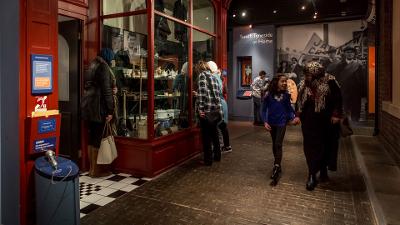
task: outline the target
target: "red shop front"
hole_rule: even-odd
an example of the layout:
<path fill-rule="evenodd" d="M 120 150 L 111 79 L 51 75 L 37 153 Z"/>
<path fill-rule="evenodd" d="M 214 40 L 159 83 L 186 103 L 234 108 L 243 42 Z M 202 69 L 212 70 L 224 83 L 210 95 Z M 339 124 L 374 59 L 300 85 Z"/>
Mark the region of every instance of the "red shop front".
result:
<path fill-rule="evenodd" d="M 201 151 L 201 143 L 195 120 L 193 90 L 194 85 L 193 65 L 200 60 L 214 60 L 223 70 L 227 68 L 226 41 L 227 2 L 220 0 L 137 0 L 131 1 L 117 0 L 20 0 L 20 109 L 19 113 L 20 155 L 20 180 L 21 224 L 33 224 L 34 209 L 33 170 L 34 160 L 42 154 L 40 147 L 36 148 L 32 146 L 35 141 L 48 141 L 57 153 L 69 157 L 78 163 L 82 172 L 88 169 L 85 127 L 79 117 L 79 104 L 83 86 L 83 75 L 86 67 L 102 48 L 113 49 L 115 61 L 111 66 L 117 80 L 119 117 L 116 125 L 118 134 L 116 141 L 119 155 L 113 164 L 114 171 L 130 173 L 140 176 L 152 177 L 188 159 Z M 52 123 L 57 128 L 46 134 L 41 134 L 36 126 L 38 120 Z M 38 65 L 49 65 L 48 78 L 34 76 Z"/>

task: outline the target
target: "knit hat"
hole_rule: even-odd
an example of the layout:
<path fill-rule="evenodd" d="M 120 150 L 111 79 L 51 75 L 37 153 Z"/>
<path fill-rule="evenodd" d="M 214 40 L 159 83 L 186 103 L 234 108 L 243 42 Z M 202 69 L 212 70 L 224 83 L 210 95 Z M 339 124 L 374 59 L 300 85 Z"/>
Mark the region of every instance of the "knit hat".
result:
<path fill-rule="evenodd" d="M 218 68 L 217 64 L 213 61 L 208 61 L 207 63 L 212 73 L 213 72 L 214 73 L 215 72 L 219 69 Z"/>
<path fill-rule="evenodd" d="M 110 65 L 112 60 L 114 59 L 114 52 L 109 48 L 104 48 L 102 49 L 101 50 L 99 56 L 102 58 Z"/>
<path fill-rule="evenodd" d="M 319 62 L 313 61 L 308 63 L 307 63 L 304 69 L 304 73 L 309 74 L 310 74 L 315 78 L 323 76 L 325 73 L 325 69 Z"/>

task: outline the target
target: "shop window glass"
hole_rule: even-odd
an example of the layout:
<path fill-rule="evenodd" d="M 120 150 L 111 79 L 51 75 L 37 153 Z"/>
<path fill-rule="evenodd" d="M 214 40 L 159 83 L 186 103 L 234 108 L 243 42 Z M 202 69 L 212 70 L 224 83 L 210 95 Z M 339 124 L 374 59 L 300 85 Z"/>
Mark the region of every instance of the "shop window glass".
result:
<path fill-rule="evenodd" d="M 193 25 L 197 26 L 211 33 L 215 33 L 215 27 L 214 22 L 215 24 L 214 12 L 214 8 L 212 2 L 209 0 L 194 0 L 193 3 Z"/>
<path fill-rule="evenodd" d="M 116 123 L 117 133 L 119 136 L 140 138 L 145 139 L 148 137 L 147 132 L 147 116 L 148 106 L 147 83 L 148 76 L 147 71 L 147 19 L 146 15 L 134 15 L 136 16 L 108 19 L 103 20 L 102 35 L 102 47 L 112 49 L 115 55 L 112 65 L 112 69 L 115 76 L 118 90 L 117 96 L 118 102 L 118 113 L 119 117 Z"/>
<path fill-rule="evenodd" d="M 154 67 L 155 65 L 154 80 L 154 105 L 155 137 L 159 137 L 167 135 L 189 127 L 188 114 L 188 52 L 188 29 L 186 26 L 179 24 L 160 16 L 155 16 L 155 35 L 154 39 L 155 43 Z"/>
<path fill-rule="evenodd" d="M 215 39 L 214 37 L 204 33 L 194 30 L 193 31 L 193 66 L 194 66 L 200 61 L 206 61 L 204 62 L 212 61 L 216 62 L 215 51 Z M 193 91 L 197 92 L 198 73 L 197 75 L 193 67 L 193 80 L 192 78 L 193 86 Z M 197 118 L 196 115 L 195 100 L 196 100 L 194 95 L 193 98 L 193 102 L 192 100 L 193 106 L 193 119 L 195 122 Z"/>
<path fill-rule="evenodd" d="M 154 6 L 155 10 L 166 14 L 186 22 L 189 22 L 189 12 L 188 8 L 189 4 L 189 0 L 155 0 Z"/>
<path fill-rule="evenodd" d="M 103 0 L 102 8 L 103 10 L 103 15 L 126 12 L 139 10 L 146 9 L 146 0 Z"/>

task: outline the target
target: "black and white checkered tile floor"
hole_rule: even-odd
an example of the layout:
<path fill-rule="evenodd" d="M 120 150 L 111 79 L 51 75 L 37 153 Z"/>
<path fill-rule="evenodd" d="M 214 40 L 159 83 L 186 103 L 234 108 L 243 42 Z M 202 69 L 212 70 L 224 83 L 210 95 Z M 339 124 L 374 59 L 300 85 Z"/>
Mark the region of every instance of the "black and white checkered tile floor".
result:
<path fill-rule="evenodd" d="M 113 174 L 109 176 L 100 178 L 92 178 L 87 175 L 87 172 L 80 174 L 79 180 L 80 184 L 80 216 L 81 218 L 85 216 L 94 210 L 107 204 L 119 197 L 135 189 L 150 180 L 152 179 L 147 178 L 138 178 L 128 174 L 121 173 L 117 174 Z"/>

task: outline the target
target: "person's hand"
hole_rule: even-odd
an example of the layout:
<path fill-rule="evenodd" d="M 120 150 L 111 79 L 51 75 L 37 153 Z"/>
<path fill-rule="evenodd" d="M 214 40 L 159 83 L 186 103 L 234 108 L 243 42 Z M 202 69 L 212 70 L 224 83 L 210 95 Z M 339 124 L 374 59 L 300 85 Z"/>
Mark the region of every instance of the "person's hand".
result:
<path fill-rule="evenodd" d="M 112 120 L 113 116 L 111 115 L 107 115 L 106 120 L 108 122 L 110 122 Z"/>
<path fill-rule="evenodd" d="M 340 122 L 340 118 L 332 116 L 331 118 L 331 122 L 332 124 L 336 124 Z"/>
<path fill-rule="evenodd" d="M 205 112 L 200 112 L 199 115 L 202 119 L 203 118 L 205 117 Z"/>
<path fill-rule="evenodd" d="M 268 130 L 266 131 L 271 131 L 271 126 L 266 122 L 264 122 L 264 127 Z"/>
<path fill-rule="evenodd" d="M 197 96 L 197 92 L 196 91 L 192 91 L 193 96 Z"/>
<path fill-rule="evenodd" d="M 300 118 L 299 117 L 295 117 L 294 119 L 290 121 L 290 124 L 293 125 L 298 125 L 300 122 Z"/>
<path fill-rule="evenodd" d="M 118 88 L 116 87 L 113 88 L 113 93 L 114 95 L 117 94 L 118 90 Z"/>

